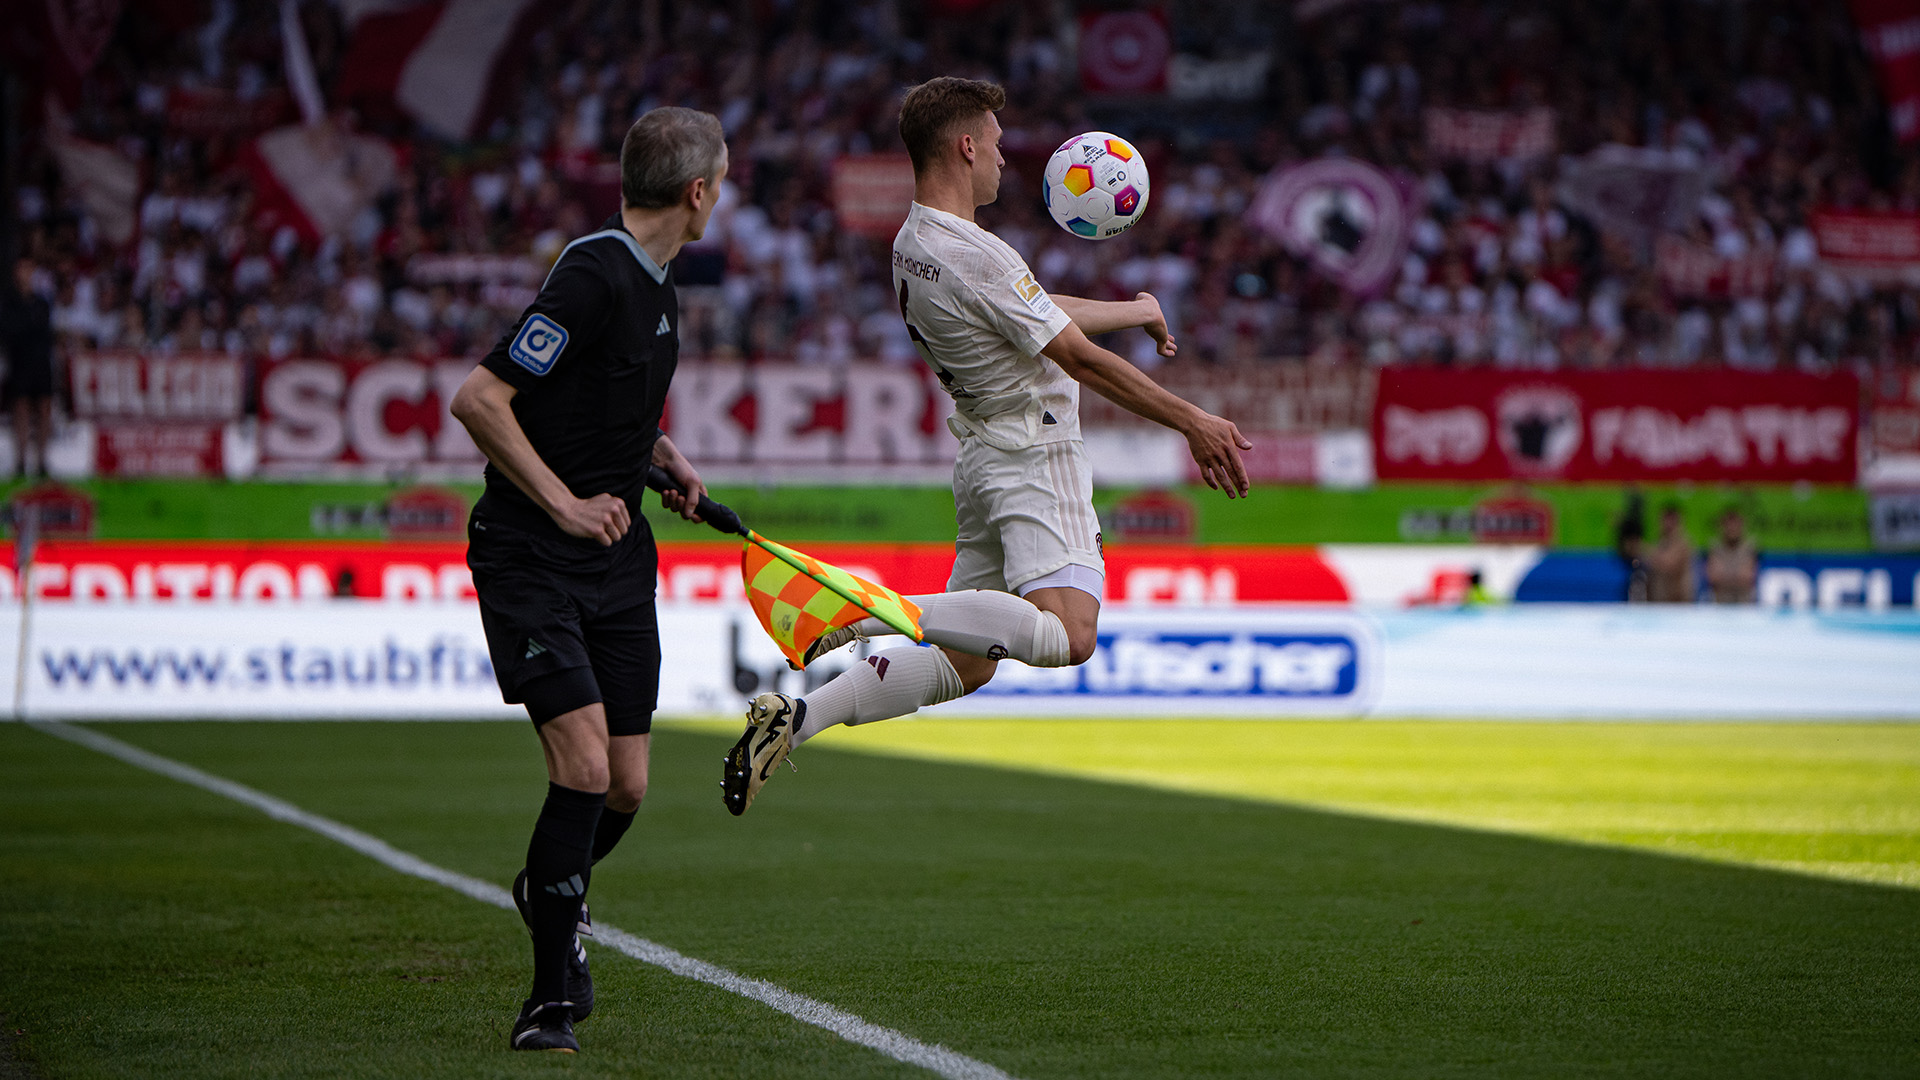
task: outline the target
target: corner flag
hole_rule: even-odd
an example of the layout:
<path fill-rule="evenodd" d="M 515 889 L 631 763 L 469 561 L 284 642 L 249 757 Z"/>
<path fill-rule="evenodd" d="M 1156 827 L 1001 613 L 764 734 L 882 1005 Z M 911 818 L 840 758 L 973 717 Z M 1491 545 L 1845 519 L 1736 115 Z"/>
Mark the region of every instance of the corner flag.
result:
<path fill-rule="evenodd" d="M 919 625 L 920 609 L 896 592 L 767 539 L 749 530 L 743 554 L 742 569 L 749 601 L 765 629 L 796 669 L 803 666 L 805 650 L 822 635 L 871 615 L 918 642 L 924 639 Z"/>

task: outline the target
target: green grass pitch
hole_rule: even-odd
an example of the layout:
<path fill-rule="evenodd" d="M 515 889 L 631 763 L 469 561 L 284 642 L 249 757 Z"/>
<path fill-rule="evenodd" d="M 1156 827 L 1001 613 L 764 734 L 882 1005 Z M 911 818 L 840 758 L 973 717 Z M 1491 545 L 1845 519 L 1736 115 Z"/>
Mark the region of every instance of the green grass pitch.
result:
<path fill-rule="evenodd" d="M 635 830 L 593 878 L 595 918 L 985 1061 L 1020 1077 L 1915 1076 L 1920 1063 L 1920 726 L 910 721 L 831 733 L 801 751 L 742 820 L 723 812 L 716 783 L 725 725 L 665 724 L 656 740 L 652 794 Z M 0 1077 L 846 1077 L 931 1075 L 714 988 L 594 948 L 600 1003 L 575 1058 L 511 1055 L 503 1043 L 525 976 L 526 942 L 513 915 L 389 870 L 329 840 L 30 729 L 0 723 Z M 518 866 L 544 778 L 534 737 L 521 724 L 114 724 L 97 729 L 348 823 L 442 866 L 504 884 Z"/>

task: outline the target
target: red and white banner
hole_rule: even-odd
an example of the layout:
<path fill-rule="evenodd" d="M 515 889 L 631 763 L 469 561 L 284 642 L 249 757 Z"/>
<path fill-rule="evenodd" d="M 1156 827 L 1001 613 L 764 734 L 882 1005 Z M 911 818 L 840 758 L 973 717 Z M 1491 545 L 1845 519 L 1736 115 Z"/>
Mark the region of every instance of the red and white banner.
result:
<path fill-rule="evenodd" d="M 216 423 L 148 423 L 136 421 L 105 421 L 96 426 L 95 474 L 104 477 L 181 477 L 210 478 L 225 475 L 224 425 Z"/>
<path fill-rule="evenodd" d="M 1765 295 L 1772 288 L 1775 262 L 1770 253 L 1755 253 L 1729 258 L 1708 247 L 1671 235 L 1662 235 L 1655 243 L 1655 268 L 1668 294 L 1679 297 L 1722 299 Z"/>
<path fill-rule="evenodd" d="M 890 242 L 905 219 L 914 193 L 914 181 L 910 158 L 903 153 L 838 158 L 833 164 L 832 182 L 835 214 L 840 228 L 862 235 Z"/>
<path fill-rule="evenodd" d="M 1425 111 L 1425 137 L 1428 150 L 1439 158 L 1479 162 L 1507 159 L 1534 159 L 1551 155 L 1556 147 L 1554 110 L 1548 107 L 1538 107 L 1526 110 L 1510 110 L 1431 107 Z"/>
<path fill-rule="evenodd" d="M 1812 214 L 1811 227 L 1822 263 L 1835 269 L 1872 274 L 1889 272 L 1898 273 L 1920 269 L 1920 214 L 1894 211 L 1870 211 L 1821 209 Z"/>
<path fill-rule="evenodd" d="M 1092 94 L 1158 94 L 1166 91 L 1172 46 L 1165 12 L 1155 7 L 1141 10 L 1081 13 L 1079 31 L 1079 67 L 1082 90 Z"/>
<path fill-rule="evenodd" d="M 924 366 L 857 365 L 836 368 L 783 364 L 688 364 L 677 371 L 662 426 L 689 457 L 704 464 L 813 468 L 824 466 L 942 466 L 952 461 L 956 445 L 944 422 L 952 403 Z M 468 359 L 359 361 L 301 358 L 264 363 L 260 381 L 261 463 L 270 473 L 324 472 L 332 467 L 446 464 L 480 466 L 481 456 L 462 426 L 448 414 L 447 403 L 475 364 Z"/>
<path fill-rule="evenodd" d="M 1383 479 L 1545 479 L 1635 481 L 1801 481 L 1851 483 L 1857 478 L 1858 383 L 1851 375 L 1824 376 L 1730 372 L 1604 372 L 1532 373 L 1388 369 L 1380 376 L 1373 425 L 1377 476 Z"/>
<path fill-rule="evenodd" d="M 682 366 L 676 374 L 663 427 L 690 459 L 705 463 L 755 463 L 772 466 L 848 463 L 862 465 L 917 465 L 951 463 L 957 445 L 944 423 L 953 403 L 923 364 L 902 367 L 859 363 L 842 369 L 786 364 L 706 364 Z"/>
<path fill-rule="evenodd" d="M 483 458 L 462 425 L 450 418 L 448 403 L 473 366 L 473 361 L 294 359 L 263 363 L 260 388 L 261 462 L 270 471 L 284 472 L 339 464 L 414 465 L 429 463 L 471 463 L 477 470 Z"/>
<path fill-rule="evenodd" d="M 216 353 L 185 353 L 168 356 L 122 352 L 73 353 L 68 360 L 73 414 L 79 419 L 131 419 L 177 421 L 228 421 L 240 419 L 243 407 L 242 368 L 238 358 Z"/>
<path fill-rule="evenodd" d="M 1904 142 L 1920 137 L 1920 0 L 1851 0 L 1850 4 L 1864 49 L 1875 63 L 1881 88 L 1887 102 L 1890 124 L 1896 137 Z"/>
<path fill-rule="evenodd" d="M 526 42 L 522 20 L 536 7 L 531 0 L 349 0 L 341 5 L 351 28 L 351 38 L 341 66 L 335 97 L 374 112 L 397 111 L 413 118 L 427 133 L 461 142 L 479 134 L 497 72 L 515 41 Z"/>

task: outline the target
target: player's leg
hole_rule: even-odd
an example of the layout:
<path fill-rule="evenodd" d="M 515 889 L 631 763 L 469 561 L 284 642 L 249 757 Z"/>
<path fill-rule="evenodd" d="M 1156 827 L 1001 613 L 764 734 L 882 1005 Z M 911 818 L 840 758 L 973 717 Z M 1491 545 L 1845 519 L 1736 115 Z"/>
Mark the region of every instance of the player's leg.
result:
<path fill-rule="evenodd" d="M 922 597 L 922 629 L 933 649 L 908 646 L 882 650 L 793 703 L 792 747 L 837 724 L 859 724 L 901 716 L 969 693 L 990 679 L 996 660 L 1013 654 L 1012 639 L 1033 636 L 1019 634 L 1019 626 L 1039 623 L 1039 609 L 1004 591 L 1005 550 L 992 518 L 991 465 L 968 440 L 956 462 L 953 485 L 957 525 L 954 563 L 946 593 Z"/>

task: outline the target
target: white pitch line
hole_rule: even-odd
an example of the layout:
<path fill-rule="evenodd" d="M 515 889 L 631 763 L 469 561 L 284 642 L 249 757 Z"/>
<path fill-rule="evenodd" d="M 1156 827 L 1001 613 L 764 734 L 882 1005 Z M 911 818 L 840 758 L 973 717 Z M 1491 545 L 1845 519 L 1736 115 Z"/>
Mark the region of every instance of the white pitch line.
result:
<path fill-rule="evenodd" d="M 936 1044 L 930 1045 L 818 1000 L 762 980 L 750 978 L 606 924 L 596 923 L 592 940 L 638 960 L 746 997 L 906 1064 L 922 1067 L 950 1080 L 1014 1080 L 998 1068 Z M 29 727 L 121 760 L 126 763 L 208 791 L 260 810 L 271 818 L 318 833 L 402 873 L 433 882 L 480 901 L 511 911 L 515 908 L 509 892 L 499 886 L 437 866 L 376 837 L 241 784 L 139 748 L 87 728 L 57 722 L 31 721 Z"/>

